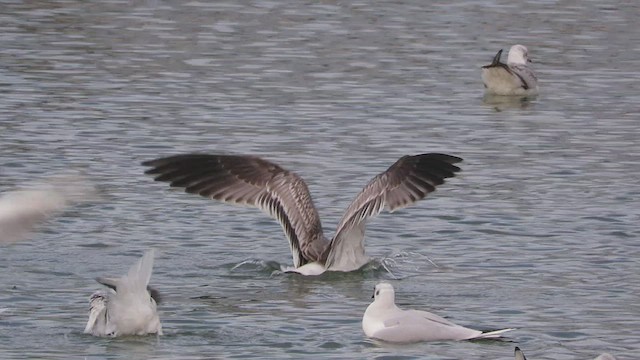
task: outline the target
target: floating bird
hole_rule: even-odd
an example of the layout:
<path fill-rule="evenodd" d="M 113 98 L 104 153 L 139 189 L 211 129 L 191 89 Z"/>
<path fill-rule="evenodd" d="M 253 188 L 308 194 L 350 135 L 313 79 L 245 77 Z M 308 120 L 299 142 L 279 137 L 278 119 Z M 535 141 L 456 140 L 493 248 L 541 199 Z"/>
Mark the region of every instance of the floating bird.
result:
<path fill-rule="evenodd" d="M 384 341 L 402 343 L 425 341 L 463 340 L 498 338 L 505 332 L 513 330 L 509 328 L 490 332 L 484 332 L 464 327 L 453 323 L 437 315 L 425 311 L 413 310 L 402 310 L 395 305 L 395 295 L 393 286 L 388 283 L 379 283 L 375 287 L 373 296 L 374 300 L 367 308 L 363 316 L 362 325 L 364 332 L 368 337 Z"/>
<path fill-rule="evenodd" d="M 98 282 L 108 287 L 108 291 L 96 291 L 90 298 L 90 304 L 89 319 L 83 333 L 89 333 L 95 336 L 108 336 L 113 337 L 129 335 L 138 335 L 155 334 L 162 335 L 162 328 L 157 310 L 157 302 L 159 302 L 159 293 L 155 290 L 148 287 L 153 267 L 154 251 L 149 249 L 137 263 L 132 266 L 127 274 L 120 278 L 96 278 Z"/>
<path fill-rule="evenodd" d="M 97 199 L 97 191 L 93 184 L 80 175 L 59 175 L 40 182 L 25 186 L 23 189 L 6 192 L 0 195 L 0 243 L 10 243 L 27 238 L 29 231 L 53 215 L 60 212 L 71 205 Z"/>
<path fill-rule="evenodd" d="M 371 260 L 365 255 L 364 234 L 367 219 L 378 214 L 384 209 L 392 212 L 410 205 L 424 198 L 446 179 L 454 176 L 461 169 L 452 164 L 460 162 L 461 158 L 444 154 L 430 153 L 411 156 L 403 156 L 385 171 L 372 179 L 350 204 L 339 223 L 334 237 L 330 240 L 325 238 L 319 217 L 306 184 L 301 177 L 269 161 L 253 156 L 191 154 L 171 156 L 143 162 L 144 166 L 152 167 L 144 173 L 156 175 L 155 180 L 170 182 L 170 186 L 185 188 L 186 192 L 229 203 L 257 207 L 279 221 L 289 242 L 295 267 L 285 270 L 306 275 L 318 275 L 328 270 L 345 272 L 357 270 Z"/>
<path fill-rule="evenodd" d="M 500 61 L 502 50 L 498 51 L 491 64 L 482 67 L 482 79 L 488 94 L 497 95 L 509 95 L 530 96 L 538 94 L 537 78 L 533 71 L 527 64 L 532 61 L 528 57 L 528 51 L 526 47 L 522 45 L 514 45 L 510 48 L 506 65 Z"/>

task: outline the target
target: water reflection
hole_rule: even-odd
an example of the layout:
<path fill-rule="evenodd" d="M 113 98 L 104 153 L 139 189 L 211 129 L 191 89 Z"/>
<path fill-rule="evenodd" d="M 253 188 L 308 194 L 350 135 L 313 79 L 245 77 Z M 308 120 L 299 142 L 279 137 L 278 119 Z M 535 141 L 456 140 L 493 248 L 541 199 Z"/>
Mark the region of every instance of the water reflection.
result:
<path fill-rule="evenodd" d="M 511 109 L 526 109 L 535 104 L 538 96 L 505 96 L 490 94 L 485 94 L 482 99 L 483 103 L 489 107 L 493 108 L 497 112 L 499 112 Z"/>

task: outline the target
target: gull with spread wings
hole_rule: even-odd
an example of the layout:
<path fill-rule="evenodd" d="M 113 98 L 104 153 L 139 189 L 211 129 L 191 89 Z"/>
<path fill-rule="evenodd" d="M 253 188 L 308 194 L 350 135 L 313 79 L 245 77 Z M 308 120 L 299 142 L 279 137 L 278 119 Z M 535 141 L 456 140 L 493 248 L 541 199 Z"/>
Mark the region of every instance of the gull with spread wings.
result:
<path fill-rule="evenodd" d="M 345 272 L 357 270 L 371 260 L 365 255 L 364 234 L 367 219 L 378 214 L 385 209 L 392 212 L 410 205 L 424 198 L 447 178 L 453 177 L 461 169 L 455 165 L 463 159 L 446 154 L 428 153 L 402 157 L 386 170 L 372 179 L 356 197 L 347 209 L 339 223 L 334 237 L 330 241 L 324 235 L 320 219 L 306 184 L 301 177 L 271 162 L 255 156 L 231 155 L 183 154 L 143 162 L 144 166 L 152 167 L 144 173 L 154 175 L 156 181 L 169 182 L 171 187 L 184 188 L 186 192 L 229 203 L 257 207 L 279 221 L 289 242 L 295 268 L 287 270 L 305 275 L 318 275 L 328 270 Z"/>

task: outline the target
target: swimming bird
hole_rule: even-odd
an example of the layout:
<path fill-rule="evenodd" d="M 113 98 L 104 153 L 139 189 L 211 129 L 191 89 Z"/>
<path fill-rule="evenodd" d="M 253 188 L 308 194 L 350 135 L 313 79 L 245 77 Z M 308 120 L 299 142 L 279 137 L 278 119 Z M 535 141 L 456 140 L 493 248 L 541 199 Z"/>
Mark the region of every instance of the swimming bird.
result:
<path fill-rule="evenodd" d="M 385 171 L 373 178 L 355 198 L 349 206 L 340 221 L 334 237 L 330 240 L 325 238 L 320 219 L 306 184 L 301 177 L 271 162 L 255 156 L 191 154 L 171 156 L 143 162 L 144 166 L 152 167 L 144 173 L 156 175 L 155 180 L 170 182 L 170 186 L 184 188 L 186 192 L 229 203 L 257 207 L 279 221 L 288 240 L 295 267 L 285 270 L 306 275 L 318 275 L 328 270 L 345 272 L 357 270 L 371 260 L 365 255 L 364 240 L 366 221 L 386 209 L 391 212 L 408 206 L 424 198 L 446 179 L 454 176 L 461 169 L 453 164 L 460 162 L 461 158 L 445 154 L 428 153 L 411 156 L 403 156 Z"/>
<path fill-rule="evenodd" d="M 532 96 L 538 93 L 537 77 L 533 71 L 527 64 L 531 61 L 528 56 L 528 49 L 522 45 L 513 45 L 509 51 L 507 62 L 506 64 L 500 61 L 502 50 L 498 51 L 491 64 L 482 67 L 482 79 L 487 93 L 495 95 L 509 95 Z"/>
<path fill-rule="evenodd" d="M 129 335 L 138 335 L 155 334 L 162 335 L 162 328 L 157 310 L 157 300 L 159 303 L 159 295 L 157 291 L 148 287 L 153 268 L 154 250 L 148 250 L 138 262 L 131 267 L 127 274 L 120 278 L 96 278 L 98 282 L 108 287 L 108 291 L 98 291 L 92 294 L 90 301 L 89 319 L 83 333 L 89 333 L 95 336 L 106 336 L 113 337 Z"/>
<path fill-rule="evenodd" d="M 60 212 L 71 205 L 97 199 L 97 191 L 94 185 L 84 177 L 76 174 L 68 174 L 55 176 L 39 182 L 27 185 L 22 189 L 5 192 L 0 195 L 0 243 L 10 243 L 27 238 L 29 231 L 56 213 Z"/>
<path fill-rule="evenodd" d="M 593 359 L 596 360 L 616 360 L 616 358 L 612 355 L 608 353 L 604 353 Z M 523 352 L 517 347 L 515 347 L 515 360 L 526 360 L 526 357 L 525 357 Z"/>
<path fill-rule="evenodd" d="M 406 343 L 424 341 L 462 340 L 498 338 L 505 332 L 513 330 L 509 328 L 490 332 L 484 332 L 464 327 L 453 323 L 437 315 L 425 311 L 413 310 L 402 310 L 395 305 L 395 293 L 392 284 L 382 282 L 376 285 L 373 296 L 374 300 L 367 308 L 363 316 L 362 325 L 363 331 L 368 337 L 389 342 Z"/>

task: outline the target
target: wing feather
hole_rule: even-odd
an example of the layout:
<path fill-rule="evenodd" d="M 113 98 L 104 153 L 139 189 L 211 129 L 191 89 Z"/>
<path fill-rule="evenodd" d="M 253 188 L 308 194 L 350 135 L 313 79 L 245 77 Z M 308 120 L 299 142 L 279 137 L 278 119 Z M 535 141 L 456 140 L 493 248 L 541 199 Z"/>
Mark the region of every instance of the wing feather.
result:
<path fill-rule="evenodd" d="M 454 164 L 460 162 L 461 158 L 445 154 L 430 153 L 411 156 L 403 156 L 384 172 L 373 178 L 356 197 L 349 206 L 338 225 L 336 233 L 325 255 L 327 268 L 346 269 L 359 263 L 358 259 L 364 258 L 364 233 L 367 219 L 378 214 L 385 208 L 391 212 L 410 205 L 424 198 L 438 186 L 444 183 L 444 179 L 452 177 L 461 169 Z"/>
<path fill-rule="evenodd" d="M 328 244 L 323 235 L 320 219 L 304 181 L 294 173 L 288 171 L 273 163 L 257 157 L 251 156 L 194 154 L 183 154 L 143 162 L 143 165 L 151 167 L 145 174 L 156 175 L 155 180 L 169 182 L 171 187 L 184 188 L 186 192 L 229 203 L 257 207 L 278 221 L 281 225 L 289 242 L 295 267 L 319 260 Z"/>
<path fill-rule="evenodd" d="M 511 73 L 518 77 L 521 83 L 522 88 L 526 90 L 535 88 L 537 85 L 537 78 L 535 74 L 531 68 L 524 64 L 516 64 L 514 65 L 509 65 Z"/>

